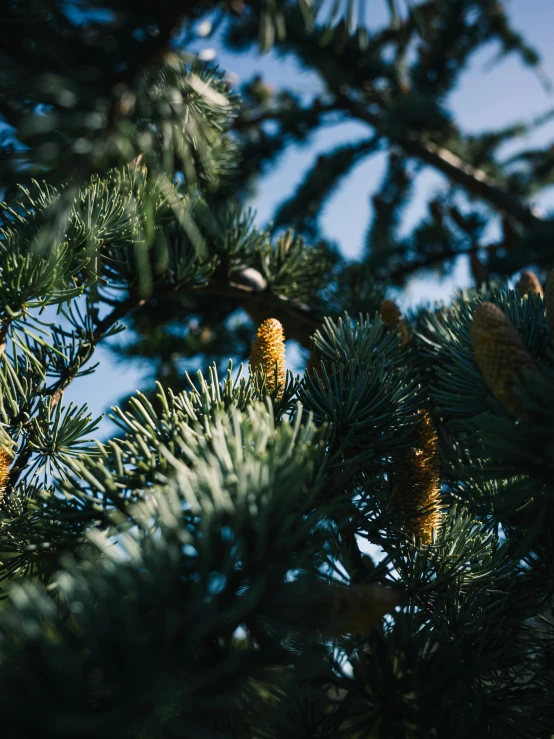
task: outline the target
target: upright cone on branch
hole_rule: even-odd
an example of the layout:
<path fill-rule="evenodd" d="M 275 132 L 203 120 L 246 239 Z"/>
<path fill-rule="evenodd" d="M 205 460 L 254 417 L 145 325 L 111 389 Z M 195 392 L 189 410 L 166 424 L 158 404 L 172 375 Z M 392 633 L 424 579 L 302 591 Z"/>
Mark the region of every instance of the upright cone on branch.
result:
<path fill-rule="evenodd" d="M 2 500 L 7 483 L 9 478 L 10 468 L 12 458 L 10 454 L 2 448 L 0 446 L 0 501 Z"/>
<path fill-rule="evenodd" d="M 384 299 L 381 304 L 379 312 L 382 322 L 387 331 L 393 331 L 398 329 L 402 340 L 402 346 L 404 346 L 409 340 L 408 330 L 405 322 L 402 318 L 401 312 L 395 302 L 389 299 Z"/>
<path fill-rule="evenodd" d="M 398 514 L 405 519 L 405 527 L 426 546 L 432 541 L 432 532 L 439 529 L 442 521 L 438 437 L 431 418 L 426 411 L 419 411 L 420 419 L 415 431 L 411 447 L 396 454 L 393 459 L 393 504 Z"/>
<path fill-rule="evenodd" d="M 520 298 L 527 297 L 529 293 L 533 296 L 543 296 L 543 290 L 539 280 L 535 273 L 528 271 L 523 271 L 518 282 L 516 287 Z"/>
<path fill-rule="evenodd" d="M 261 369 L 265 380 L 266 387 L 270 393 L 276 389 L 275 369 L 277 365 L 277 376 L 278 400 L 282 397 L 284 390 L 286 375 L 285 352 L 285 340 L 283 328 L 279 321 L 269 317 L 262 323 L 258 329 L 257 335 L 252 344 L 250 358 L 250 372 Z"/>
<path fill-rule="evenodd" d="M 496 398 L 512 413 L 517 416 L 524 416 L 524 410 L 515 393 L 515 382 L 524 369 L 534 369 L 534 364 L 524 345 L 520 335 L 509 319 L 499 307 L 489 302 L 484 302 L 476 309 L 473 319 L 471 332 L 476 361 L 487 384 Z"/>

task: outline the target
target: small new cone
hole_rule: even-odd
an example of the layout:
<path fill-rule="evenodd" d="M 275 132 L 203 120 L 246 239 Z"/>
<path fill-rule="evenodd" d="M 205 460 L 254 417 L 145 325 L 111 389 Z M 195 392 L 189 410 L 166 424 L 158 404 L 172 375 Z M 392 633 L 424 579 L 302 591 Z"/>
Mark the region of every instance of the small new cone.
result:
<path fill-rule="evenodd" d="M 285 339 L 282 325 L 278 320 L 270 318 L 263 321 L 258 330 L 257 335 L 252 344 L 250 358 L 250 372 L 261 369 L 264 377 L 267 390 L 271 393 L 276 389 L 275 368 L 277 364 L 277 376 L 278 400 L 282 398 L 284 390 L 286 375 L 285 352 Z"/>
<path fill-rule="evenodd" d="M 438 531 L 442 521 L 438 439 L 432 420 L 427 412 L 422 411 L 414 434 L 412 447 L 397 454 L 393 459 L 393 504 L 400 517 L 405 520 L 405 526 L 414 537 L 425 545 L 431 544 L 433 530 Z"/>
<path fill-rule="evenodd" d="M 518 282 L 516 287 L 519 295 L 522 299 L 526 297 L 530 294 L 533 296 L 538 296 L 543 297 L 543 289 L 537 276 L 532 271 L 523 271 Z"/>
<path fill-rule="evenodd" d="M 409 339 L 408 329 L 404 320 L 402 320 L 402 315 L 400 310 L 394 301 L 386 299 L 381 302 L 379 313 L 384 326 L 387 331 L 393 331 L 398 329 L 401 339 L 402 346 L 406 345 Z"/>
<path fill-rule="evenodd" d="M 524 369 L 534 369 L 534 364 L 524 345 L 520 335 L 509 319 L 500 308 L 490 302 L 484 302 L 476 310 L 473 318 L 471 332 L 476 361 L 487 384 L 496 398 L 513 414 L 520 417 L 524 416 L 524 410 L 514 391 L 516 380 Z"/>
<path fill-rule="evenodd" d="M 5 490 L 9 477 L 12 458 L 10 454 L 0 447 L 0 503 L 3 498 Z"/>
<path fill-rule="evenodd" d="M 544 301 L 547 323 L 551 341 L 554 345 L 554 268 L 549 274 L 546 281 L 544 297 Z"/>

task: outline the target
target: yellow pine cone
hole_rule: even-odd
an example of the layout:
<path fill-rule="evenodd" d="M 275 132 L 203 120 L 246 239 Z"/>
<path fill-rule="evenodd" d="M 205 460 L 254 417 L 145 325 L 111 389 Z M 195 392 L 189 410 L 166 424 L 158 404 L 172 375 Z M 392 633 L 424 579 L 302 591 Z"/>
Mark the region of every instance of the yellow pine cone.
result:
<path fill-rule="evenodd" d="M 2 500 L 4 493 L 9 477 L 10 469 L 10 465 L 13 458 L 5 450 L 0 447 L 0 501 Z"/>
<path fill-rule="evenodd" d="M 428 412 L 420 410 L 419 414 L 420 420 L 415 433 L 416 446 L 422 450 L 431 463 L 435 466 L 438 474 L 439 462 L 439 447 L 438 436 L 432 420 Z"/>
<path fill-rule="evenodd" d="M 438 439 L 432 420 L 427 412 L 421 410 L 419 423 L 414 433 L 413 444 L 409 449 L 400 451 L 393 459 L 393 504 L 400 516 L 406 519 L 405 525 L 417 540 L 421 540 L 424 546 L 432 542 L 432 530 L 439 530 L 442 521 Z"/>
<path fill-rule="evenodd" d="M 524 368 L 534 368 L 534 364 L 524 345 L 520 335 L 509 319 L 500 308 L 489 302 L 484 302 L 477 308 L 473 317 L 471 333 L 476 362 L 494 396 L 512 413 L 517 416 L 523 415 L 523 409 L 514 391 L 515 380 Z"/>
<path fill-rule="evenodd" d="M 267 390 L 271 393 L 275 390 L 275 367 L 277 362 L 278 399 L 281 399 L 284 390 L 286 375 L 285 352 L 285 340 L 283 328 L 279 321 L 269 317 L 262 323 L 258 329 L 257 335 L 252 344 L 250 358 L 250 371 L 262 370 L 265 380 Z"/>
<path fill-rule="evenodd" d="M 554 345 L 554 269 L 549 274 L 546 281 L 544 299 L 545 308 L 547 323 L 551 341 Z"/>
<path fill-rule="evenodd" d="M 520 297 L 521 298 L 527 297 L 530 292 L 532 296 L 543 296 L 543 289 L 537 276 L 532 271 L 523 271 L 517 284 L 517 290 Z"/>
<path fill-rule="evenodd" d="M 394 301 L 386 299 L 381 302 L 379 311 L 382 322 L 387 331 L 393 331 L 398 328 L 403 347 L 408 341 L 409 337 L 407 328 L 405 323 L 402 319 L 402 315 L 400 310 Z"/>

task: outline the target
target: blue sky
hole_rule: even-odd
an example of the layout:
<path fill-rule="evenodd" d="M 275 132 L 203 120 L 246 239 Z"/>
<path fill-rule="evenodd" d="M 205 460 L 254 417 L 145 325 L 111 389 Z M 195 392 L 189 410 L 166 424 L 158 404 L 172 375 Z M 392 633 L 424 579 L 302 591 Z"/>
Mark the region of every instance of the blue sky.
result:
<path fill-rule="evenodd" d="M 535 73 L 522 65 L 516 55 L 505 58 L 490 68 L 498 52 L 498 47 L 490 46 L 474 56 L 454 93 L 448 98 L 448 107 L 461 128 L 467 132 L 477 132 L 536 117 L 554 105 L 554 94 L 546 90 Z M 353 258 L 361 253 L 365 231 L 370 217 L 370 196 L 376 190 L 383 172 L 385 154 L 379 154 L 360 164 L 327 204 L 322 219 L 326 235 L 338 243 L 346 256 Z M 277 204 L 292 192 L 317 154 L 340 142 L 366 137 L 370 129 L 356 122 L 323 128 L 306 147 L 291 147 L 282 158 L 278 167 L 263 180 L 252 205 L 257 211 L 259 225 L 266 224 Z M 109 351 L 100 347 L 95 358 L 101 364 L 95 374 L 75 381 L 66 393 L 65 401 L 87 402 L 96 416 L 130 391 L 142 388 L 145 367 L 115 364 Z M 272 53 L 261 57 L 253 55 L 233 55 L 215 48 L 220 66 L 233 72 L 243 81 L 258 72 L 275 85 L 285 84 L 299 93 L 313 93 L 318 83 L 317 78 L 294 64 L 277 59 Z M 505 4 L 516 28 L 542 53 L 542 71 L 554 82 L 554 0 L 512 0 Z M 461 258 L 450 277 L 439 283 L 436 279 L 417 279 L 410 285 L 401 302 L 406 305 L 448 298 L 456 288 L 469 284 L 467 265 Z M 406 213 L 405 227 L 417 221 L 430 194 L 441 186 L 442 176 L 426 168 L 418 178 L 415 196 Z M 543 145 L 554 140 L 554 120 L 538 130 L 520 145 Z M 377 26 L 387 17 L 385 0 L 371 0 L 371 26 Z M 547 211 L 554 208 L 554 187 L 537 199 L 536 205 Z M 106 419 L 99 430 L 102 436 L 109 432 L 110 426 Z M 216 47 L 212 40 L 203 45 Z"/>

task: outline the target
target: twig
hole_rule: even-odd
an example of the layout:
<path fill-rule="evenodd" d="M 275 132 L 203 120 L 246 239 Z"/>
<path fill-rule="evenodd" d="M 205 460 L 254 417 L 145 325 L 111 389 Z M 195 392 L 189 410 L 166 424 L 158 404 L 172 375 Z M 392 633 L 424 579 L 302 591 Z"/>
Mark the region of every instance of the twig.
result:
<path fill-rule="evenodd" d="M 6 317 L 4 324 L 0 328 L 0 359 L 5 351 L 7 343 L 7 338 L 10 322 L 11 324 L 11 317 Z"/>
<path fill-rule="evenodd" d="M 142 298 L 135 294 L 122 301 L 120 301 L 108 315 L 98 323 L 93 335 L 95 344 L 99 342 L 103 337 L 115 324 L 129 313 L 147 302 L 146 298 Z"/>
<path fill-rule="evenodd" d="M 242 305 L 256 323 L 260 323 L 266 318 L 272 317 L 283 323 L 287 337 L 296 340 L 303 346 L 307 348 L 311 347 L 311 338 L 314 333 L 321 325 L 321 320 L 314 311 L 304 305 L 267 291 L 257 292 L 247 287 L 233 287 L 226 283 L 210 285 L 196 289 L 190 294 L 210 294 L 233 299 Z"/>
<path fill-rule="evenodd" d="M 448 260 L 461 256 L 474 254 L 480 251 L 493 251 L 503 244 L 494 243 L 487 245 L 478 245 L 462 250 L 450 249 L 444 250 L 439 253 L 429 255 L 425 258 L 418 261 L 413 261 L 395 268 L 388 272 L 386 276 L 387 280 L 395 281 L 419 270 L 424 269 L 438 265 Z"/>
<path fill-rule="evenodd" d="M 260 125 L 267 121 L 276 120 L 281 120 L 293 114 L 303 114 L 305 118 L 311 115 L 317 116 L 332 112 L 340 112 L 344 109 L 342 105 L 336 102 L 324 105 L 320 104 L 313 104 L 310 108 L 297 110 L 296 111 L 287 109 L 275 110 L 267 111 L 256 116 L 239 116 L 233 120 L 232 127 L 234 130 L 241 131 Z"/>
<path fill-rule="evenodd" d="M 118 303 L 115 307 L 103 320 L 98 323 L 96 328 L 93 333 L 91 342 L 84 342 L 74 361 L 65 374 L 55 386 L 51 390 L 51 408 L 54 408 L 61 399 L 64 391 L 75 378 L 79 370 L 90 358 L 94 352 L 97 345 L 117 322 L 131 311 L 145 304 L 146 300 L 133 295 L 125 300 Z"/>

